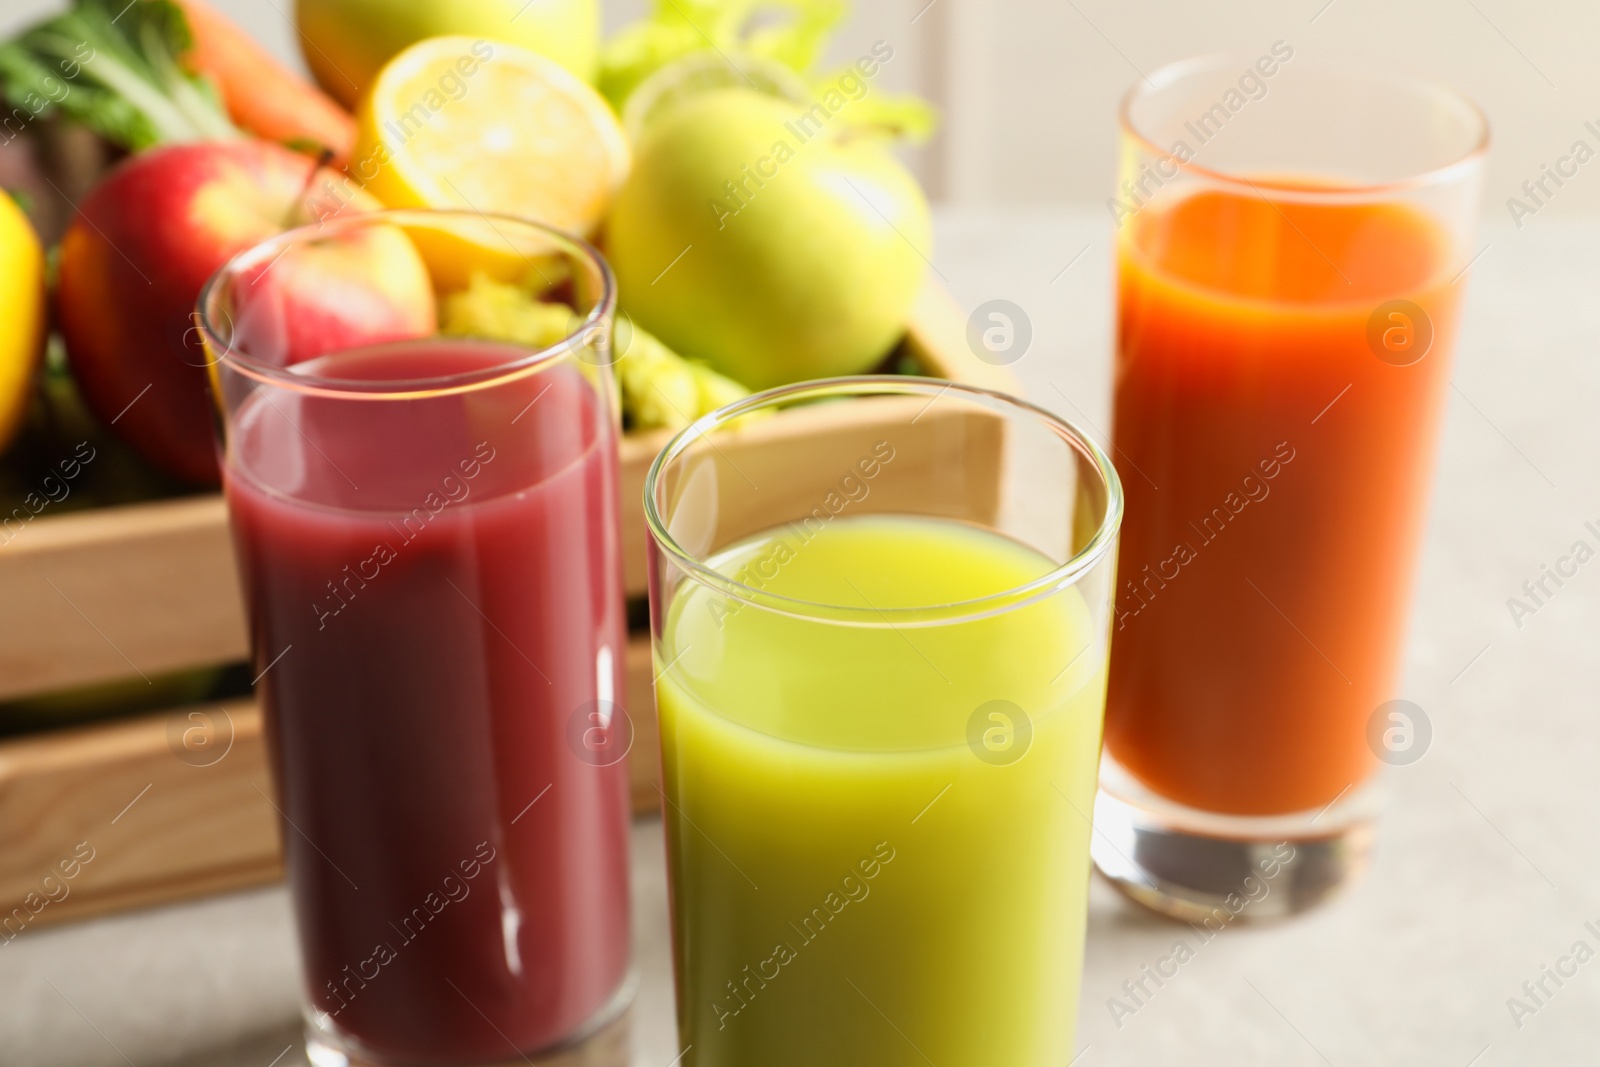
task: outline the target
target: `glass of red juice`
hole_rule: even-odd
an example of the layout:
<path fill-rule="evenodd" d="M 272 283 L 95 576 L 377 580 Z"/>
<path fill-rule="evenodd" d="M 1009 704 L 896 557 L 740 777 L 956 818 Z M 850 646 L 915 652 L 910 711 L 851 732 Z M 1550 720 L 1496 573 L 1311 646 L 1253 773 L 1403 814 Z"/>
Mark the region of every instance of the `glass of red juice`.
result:
<path fill-rule="evenodd" d="M 1426 750 L 1428 722 L 1396 689 L 1407 611 L 1478 211 L 1489 131 L 1479 108 L 1451 90 L 1402 74 L 1307 58 L 1281 40 L 1258 54 L 1211 57 L 1174 64 L 1135 86 L 1124 103 L 1120 183 L 1109 208 L 1117 228 L 1118 319 L 1112 449 L 1127 489 L 1094 859 L 1118 887 L 1153 908 L 1208 925 L 1294 913 L 1322 901 L 1363 869 L 1381 796 L 1379 768 L 1415 761 Z"/>
<path fill-rule="evenodd" d="M 308 1049 L 313 1064 L 407 1067 L 503 1063 L 616 1029 L 629 995 L 627 717 L 619 705 L 626 634 L 616 474 L 618 412 L 610 364 L 615 288 L 609 267 L 586 243 L 525 221 L 470 213 L 406 211 L 347 214 L 273 238 L 228 262 L 203 290 L 197 315 L 218 408 L 223 479 L 246 602 L 304 972 Z"/>

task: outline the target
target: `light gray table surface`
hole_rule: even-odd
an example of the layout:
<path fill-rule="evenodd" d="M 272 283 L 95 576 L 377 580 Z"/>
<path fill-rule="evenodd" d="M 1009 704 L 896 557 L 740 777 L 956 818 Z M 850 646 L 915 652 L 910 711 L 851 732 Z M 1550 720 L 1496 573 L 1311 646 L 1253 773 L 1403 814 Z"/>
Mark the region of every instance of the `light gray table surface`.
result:
<path fill-rule="evenodd" d="M 1592 1065 L 1600 1058 L 1600 957 L 1588 960 L 1518 1020 L 1507 1003 L 1582 942 L 1600 953 L 1600 865 L 1600 713 L 1600 562 L 1589 562 L 1519 627 L 1506 602 L 1581 539 L 1600 549 L 1586 522 L 1600 523 L 1600 224 L 1539 218 L 1519 231 L 1492 227 L 1480 235 L 1468 298 L 1404 673 L 1395 695 L 1418 703 L 1435 731 L 1425 758 L 1391 774 L 1392 798 L 1370 874 L 1352 892 L 1320 911 L 1282 924 L 1229 926 L 1119 1026 L 1107 1001 L 1191 931 L 1140 911 L 1098 882 L 1092 892 L 1087 962 L 1079 1013 L 1079 1065 L 1203 1065 L 1480 1067 Z M 0 949 L 0 1065 L 23 1067 L 263 1067 L 303 1063 L 297 1042 L 295 954 L 285 891 L 271 888 L 27 933 Z M 932 262 L 965 307 L 1002 297 L 1023 307 L 1032 321 L 1033 344 L 1014 368 L 1032 398 L 1099 431 L 1106 429 L 1112 314 L 1110 224 L 1102 214 L 941 214 Z M 635 826 L 633 851 L 641 992 L 634 1012 L 635 1067 L 667 1067 L 679 1053 L 672 1026 L 660 825 L 651 819 Z"/>

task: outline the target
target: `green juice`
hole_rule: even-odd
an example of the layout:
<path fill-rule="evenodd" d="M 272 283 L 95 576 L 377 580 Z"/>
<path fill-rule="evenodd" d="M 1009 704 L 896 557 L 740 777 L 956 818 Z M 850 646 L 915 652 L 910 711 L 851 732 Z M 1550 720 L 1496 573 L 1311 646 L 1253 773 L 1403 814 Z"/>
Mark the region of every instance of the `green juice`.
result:
<path fill-rule="evenodd" d="M 788 526 L 732 547 L 710 561 L 718 571 L 773 594 L 807 602 L 873 609 L 847 623 L 784 615 L 687 581 L 669 606 L 657 647 L 658 684 L 680 1033 L 685 1063 L 702 1067 L 818 1067 L 825 1064 L 1040 1067 L 1070 1060 L 1086 915 L 1090 826 L 1102 727 L 1107 634 L 1074 587 L 968 622 L 917 623 L 892 610 L 955 603 L 1011 590 L 1053 569 L 1046 557 L 996 534 L 947 520 L 882 515 L 838 518 L 814 533 Z"/>

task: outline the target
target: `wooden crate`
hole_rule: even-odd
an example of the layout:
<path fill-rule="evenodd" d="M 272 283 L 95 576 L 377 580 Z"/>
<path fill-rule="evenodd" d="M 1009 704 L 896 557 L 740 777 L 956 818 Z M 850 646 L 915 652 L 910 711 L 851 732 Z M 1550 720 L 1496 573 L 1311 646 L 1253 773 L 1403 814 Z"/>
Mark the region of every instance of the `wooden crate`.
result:
<path fill-rule="evenodd" d="M 32 925 L 268 882 L 281 875 L 277 822 L 257 706 L 248 698 L 43 733 L 0 743 L 0 940 Z M 0 700 L 247 659 L 247 634 L 222 499 L 210 496 L 38 519 L 0 550 L 0 603 L 11 605 L 11 622 L 0 641 Z M 766 470 L 778 446 L 803 437 L 818 470 L 847 469 L 879 435 L 875 427 L 823 406 L 764 420 L 740 442 L 740 462 L 753 470 Z M 975 359 L 966 345 L 964 317 L 943 291 L 931 285 L 915 307 L 905 344 L 930 374 L 1004 390 L 1014 387 L 1008 372 Z M 657 749 L 648 633 L 634 633 L 626 653 L 626 704 L 635 721 L 635 741 L 629 758 L 636 812 L 657 804 Z M 626 581 L 630 597 L 645 594 L 646 536 L 641 501 L 646 470 L 671 433 L 629 434 L 620 451 Z M 180 759 L 176 738 L 189 728 L 206 730 L 213 747 L 207 759 Z M 931 418 L 917 432 L 943 433 Z"/>

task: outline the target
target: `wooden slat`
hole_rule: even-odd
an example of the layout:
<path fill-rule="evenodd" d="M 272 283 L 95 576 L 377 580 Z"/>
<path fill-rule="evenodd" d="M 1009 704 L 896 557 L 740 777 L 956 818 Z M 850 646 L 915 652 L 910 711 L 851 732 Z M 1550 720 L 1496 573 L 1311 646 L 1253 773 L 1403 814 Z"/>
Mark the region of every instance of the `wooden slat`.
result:
<path fill-rule="evenodd" d="M 267 788 L 258 714 L 249 701 L 204 708 L 219 723 L 231 723 L 231 748 L 212 766 L 195 766 L 180 760 L 168 742 L 169 716 L 149 716 L 122 723 L 79 728 L 8 742 L 0 747 L 0 915 L 12 919 L 8 930 L 150 902 L 252 884 L 277 875 L 274 811 L 257 787 Z M 62 878 L 62 863 L 70 864 L 76 850 L 93 855 L 69 881 Z M 68 895 L 33 914 L 35 908 L 64 882 Z"/>
<path fill-rule="evenodd" d="M 659 733 L 654 698 L 654 672 L 650 637 L 646 632 L 630 635 L 625 661 L 626 683 L 626 709 L 633 723 L 634 739 L 628 755 L 633 809 L 635 815 L 652 813 L 660 808 L 660 778 Z"/>
<path fill-rule="evenodd" d="M 937 284 L 929 284 L 923 289 L 911 311 L 905 343 L 908 350 L 919 358 L 930 376 L 1005 392 L 1017 392 L 1017 379 L 1007 368 L 979 360 L 968 344 L 966 332 L 968 316 L 947 290 Z"/>
<path fill-rule="evenodd" d="M 244 659 L 248 653 L 246 630 L 223 503 L 217 495 L 173 501 L 110 508 L 36 519 L 17 530 L 0 551 L 0 603 L 6 604 L 8 618 L 0 644 L 0 700 Z"/>

